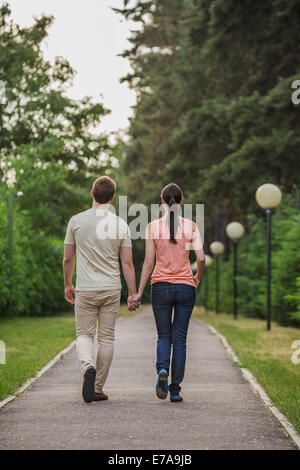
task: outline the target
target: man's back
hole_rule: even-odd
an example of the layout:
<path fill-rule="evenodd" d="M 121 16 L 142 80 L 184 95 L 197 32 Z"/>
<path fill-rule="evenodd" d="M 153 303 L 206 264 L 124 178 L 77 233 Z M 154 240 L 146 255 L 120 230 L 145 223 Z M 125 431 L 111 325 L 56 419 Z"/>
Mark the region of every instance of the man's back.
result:
<path fill-rule="evenodd" d="M 76 265 L 76 291 L 93 291 L 121 289 L 119 262 L 119 253 L 120 247 L 131 247 L 131 241 L 128 227 L 124 220 L 107 210 L 100 210 L 91 208 L 72 217 L 69 222 L 65 240 L 65 244 L 76 245 L 77 264 Z"/>

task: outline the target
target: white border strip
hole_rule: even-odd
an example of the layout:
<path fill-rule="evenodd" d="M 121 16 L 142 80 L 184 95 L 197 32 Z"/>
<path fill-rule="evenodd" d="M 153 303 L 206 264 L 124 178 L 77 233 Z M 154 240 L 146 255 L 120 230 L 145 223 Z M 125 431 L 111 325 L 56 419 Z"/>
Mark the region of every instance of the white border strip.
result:
<path fill-rule="evenodd" d="M 47 364 L 38 372 L 36 376 L 27 380 L 14 394 L 9 396 L 2 401 L 0 401 L 0 409 L 13 400 L 20 394 L 24 392 L 27 389 L 38 379 L 44 374 L 56 363 L 61 359 L 63 355 L 67 354 L 74 346 L 76 341 L 74 339 L 66 348 L 62 350 Z"/>
<path fill-rule="evenodd" d="M 29 379 L 13 394 L 5 398 L 4 400 L 0 401 L 0 409 L 13 400 L 20 394 L 24 392 L 27 389 L 38 379 L 54 365 L 54 364 L 60 360 L 62 356 L 68 353 L 73 347 L 76 343 L 76 340 L 73 340 L 66 348 L 61 351 L 47 364 L 39 371 L 35 377 Z M 128 318 L 125 314 L 124 316 L 118 317 L 118 321 Z M 142 312 L 142 308 L 140 311 L 134 313 L 132 316 Z"/>
<path fill-rule="evenodd" d="M 287 419 L 278 409 L 272 402 L 265 391 L 258 383 L 256 379 L 248 369 L 241 367 L 241 362 L 232 349 L 228 343 L 225 337 L 221 334 L 213 327 L 205 323 L 205 324 L 219 339 L 222 343 L 226 351 L 233 361 L 239 365 L 241 370 L 244 377 L 250 384 L 254 391 L 262 400 L 266 407 L 270 410 L 280 423 L 286 431 L 298 448 L 300 450 L 300 437 L 291 423 Z"/>

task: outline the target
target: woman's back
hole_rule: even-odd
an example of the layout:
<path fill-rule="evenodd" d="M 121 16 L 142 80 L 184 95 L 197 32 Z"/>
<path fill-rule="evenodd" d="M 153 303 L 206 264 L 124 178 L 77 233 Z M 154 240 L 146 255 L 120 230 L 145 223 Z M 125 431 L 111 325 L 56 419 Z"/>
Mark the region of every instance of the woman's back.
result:
<path fill-rule="evenodd" d="M 170 238 L 170 230 L 167 216 L 157 220 L 149 224 L 149 234 L 154 241 L 156 252 L 156 263 L 151 280 L 151 284 L 158 282 L 183 283 L 195 287 L 195 283 L 191 269 L 189 259 L 189 255 L 190 245 L 195 238 L 195 229 L 194 224 L 191 220 L 179 217 L 179 222 L 175 237 L 177 243 L 171 243 Z"/>

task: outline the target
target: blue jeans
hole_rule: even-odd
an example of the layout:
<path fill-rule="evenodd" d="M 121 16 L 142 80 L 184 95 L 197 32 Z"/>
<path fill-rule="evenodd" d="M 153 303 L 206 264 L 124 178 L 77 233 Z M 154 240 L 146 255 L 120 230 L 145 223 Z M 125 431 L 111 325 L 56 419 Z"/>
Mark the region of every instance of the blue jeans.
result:
<path fill-rule="evenodd" d="M 170 393 L 174 395 L 179 393 L 181 389 L 180 385 L 184 376 L 186 357 L 186 340 L 189 323 L 192 311 L 195 303 L 196 293 L 196 288 L 185 284 L 177 284 L 165 282 L 158 282 L 152 285 L 151 294 L 151 301 L 157 328 L 158 337 L 157 346 L 157 359 L 156 366 L 158 374 L 161 369 L 166 369 L 169 374 L 170 360 L 172 345 L 173 347 L 171 373 L 171 383 L 169 387 Z M 172 313 L 174 307 L 174 317 L 172 322 Z"/>

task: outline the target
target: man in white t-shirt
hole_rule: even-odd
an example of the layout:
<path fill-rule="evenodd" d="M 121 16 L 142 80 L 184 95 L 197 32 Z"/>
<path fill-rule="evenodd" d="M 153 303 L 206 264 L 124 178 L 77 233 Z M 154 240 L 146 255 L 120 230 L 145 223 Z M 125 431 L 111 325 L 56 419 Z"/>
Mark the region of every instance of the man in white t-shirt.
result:
<path fill-rule="evenodd" d="M 134 310 L 138 305 L 132 298 L 136 294 L 135 273 L 132 258 L 132 248 L 129 228 L 124 220 L 109 211 L 109 205 L 114 199 L 116 184 L 112 179 L 106 176 L 102 176 L 95 181 L 91 193 L 93 200 L 92 208 L 73 216 L 68 224 L 64 245 L 64 257 L 63 264 L 65 287 L 65 299 L 75 306 L 76 336 L 76 347 L 83 374 L 83 399 L 87 402 L 105 400 L 109 397 L 103 393 L 103 387 L 106 381 L 113 355 L 115 321 L 120 308 L 121 283 L 120 278 L 119 255 L 121 260 L 123 273 L 128 287 L 128 305 L 130 310 Z M 98 319 L 98 350 L 96 362 L 94 358 L 94 338 Z M 72 283 L 75 261 L 76 257 L 76 290 Z"/>

